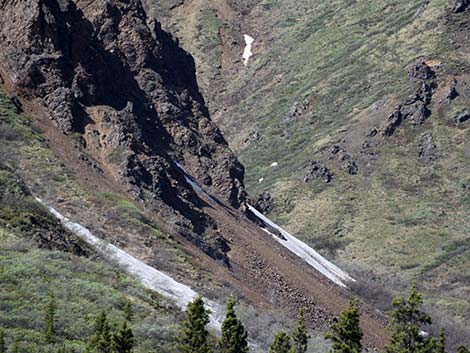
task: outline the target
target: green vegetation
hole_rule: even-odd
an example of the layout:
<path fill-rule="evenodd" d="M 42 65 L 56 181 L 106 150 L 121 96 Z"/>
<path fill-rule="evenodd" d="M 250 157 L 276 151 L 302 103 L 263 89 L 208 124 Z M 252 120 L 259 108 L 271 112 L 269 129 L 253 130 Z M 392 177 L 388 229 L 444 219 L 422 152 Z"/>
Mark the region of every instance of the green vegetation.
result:
<path fill-rule="evenodd" d="M 111 347 L 113 352 L 118 353 L 131 353 L 133 348 L 134 342 L 134 336 L 132 330 L 129 326 L 127 321 L 124 321 L 120 329 L 113 335 Z"/>
<path fill-rule="evenodd" d="M 248 335 L 241 321 L 237 317 L 235 313 L 234 307 L 235 303 L 233 297 L 229 297 L 227 302 L 226 309 L 226 317 L 222 324 L 222 333 L 221 338 L 218 345 L 218 351 L 221 353 L 249 353 L 247 338 Z"/>
<path fill-rule="evenodd" d="M 206 326 L 209 322 L 209 311 L 205 309 L 202 297 L 198 297 L 193 302 L 189 303 L 186 312 L 186 316 L 178 336 L 178 343 L 176 347 L 177 351 L 183 353 L 208 353 L 212 352 L 208 342 L 209 333 L 206 329 Z"/>
<path fill-rule="evenodd" d="M 58 251 L 36 249 L 34 244 L 30 244 L 22 237 L 16 237 L 3 231 L 1 240 L 0 253 L 0 328 L 4 328 L 6 347 L 12 347 L 17 339 L 19 352 L 33 350 L 32 352 L 51 352 L 64 346 L 77 352 L 84 352 L 96 334 L 93 329 L 94 317 L 104 309 L 107 314 L 106 325 L 108 329 L 101 328 L 101 332 L 108 330 L 103 336 L 112 335 L 128 317 L 126 303 L 132 298 L 134 319 L 132 323 L 132 330 L 136 338 L 134 353 L 146 353 L 157 348 L 160 352 L 171 352 L 177 331 L 177 324 L 180 320 L 179 310 L 171 307 L 164 299 L 152 292 L 148 291 L 102 261 L 89 259 Z M 53 343 L 45 338 L 51 323 L 51 304 L 49 295 L 53 291 L 55 298 L 55 310 L 53 316 Z M 44 307 L 48 308 L 45 316 Z"/>
<path fill-rule="evenodd" d="M 53 293 L 49 293 L 49 299 L 45 307 L 45 318 L 44 320 L 45 330 L 44 334 L 45 342 L 50 344 L 54 342 L 55 334 L 56 334 L 55 327 L 55 318 L 54 318 L 56 310 L 56 304 L 55 297 Z"/>
<path fill-rule="evenodd" d="M 189 0 L 184 3 L 187 14 L 192 8 L 199 21 L 178 21 L 179 12 L 170 22 L 185 49 L 195 56 L 198 67 L 198 78 L 217 122 L 246 168 L 246 186 L 251 195 L 266 191 L 272 194 L 274 208 L 269 216 L 331 259 L 360 276 L 371 273 L 383 286 L 402 292 L 410 281 L 422 282 L 428 303 L 464 328 L 470 326 L 470 319 L 463 317 L 462 312 L 470 310 L 467 299 L 470 283 L 463 274 L 470 272 L 469 162 L 467 142 L 470 138 L 468 125 L 456 126 L 453 116 L 470 104 L 462 85 L 460 95 L 448 105 L 440 104 L 443 92 L 437 92 L 431 105 L 432 114 L 422 126 L 410 126 L 406 121 L 392 138 L 377 137 L 373 142 L 373 156 L 361 149 L 370 130 L 383 124 L 396 105 L 404 101 L 415 90 L 406 73 L 409 66 L 421 60 L 431 60 L 442 63 L 437 70 L 441 81 L 457 76 L 459 82 L 468 79 L 459 75 L 469 68 L 465 54 L 456 50 L 453 28 L 463 25 L 464 15 L 453 24 L 447 13 L 451 6 L 448 0 L 417 1 L 395 0 L 351 1 L 263 0 L 246 6 L 246 2 L 219 0 L 203 3 Z M 225 42 L 216 48 L 201 48 L 194 39 L 195 27 L 210 28 L 214 18 L 199 15 L 216 11 L 225 31 L 220 37 Z M 234 21 L 227 8 L 242 12 L 248 34 L 255 36 L 254 55 L 245 69 L 241 63 L 227 63 L 226 56 L 242 54 L 243 42 L 238 19 Z M 350 176 L 323 154 L 322 148 L 341 143 L 357 162 L 360 172 Z M 309 161 L 322 158 L 334 175 L 332 184 L 324 184 L 318 180 L 307 183 L 302 181 Z M 419 146 L 424 133 L 432 133 L 439 157 L 434 163 L 424 164 L 419 157 Z M 214 80 L 210 72 L 220 65 L 226 69 Z M 233 53 L 225 49 L 231 40 L 240 46 Z M 302 115 L 292 114 L 294 107 L 306 104 Z M 260 137 L 248 143 L 247 139 L 255 131 Z M 464 280 L 459 288 L 456 278 Z M 269 167 L 276 161 L 279 167 Z"/>
<path fill-rule="evenodd" d="M 348 309 L 340 314 L 336 322 L 331 327 L 331 332 L 326 334 L 326 338 L 331 340 L 333 343 L 331 353 L 360 353 L 362 350 L 362 346 L 361 341 L 363 337 L 363 332 L 359 325 L 360 320 L 359 305 L 357 300 L 353 300 Z"/>
<path fill-rule="evenodd" d="M 309 340 L 310 336 L 307 331 L 305 324 L 304 317 L 304 311 L 301 307 L 299 310 L 298 320 L 297 325 L 292 333 L 293 345 L 289 353 L 305 353 L 307 350 L 308 338 Z"/>
<path fill-rule="evenodd" d="M 288 334 L 286 332 L 280 331 L 275 336 L 273 342 L 270 347 L 269 352 L 270 353 L 287 353 L 290 351 L 291 347 L 290 338 Z"/>

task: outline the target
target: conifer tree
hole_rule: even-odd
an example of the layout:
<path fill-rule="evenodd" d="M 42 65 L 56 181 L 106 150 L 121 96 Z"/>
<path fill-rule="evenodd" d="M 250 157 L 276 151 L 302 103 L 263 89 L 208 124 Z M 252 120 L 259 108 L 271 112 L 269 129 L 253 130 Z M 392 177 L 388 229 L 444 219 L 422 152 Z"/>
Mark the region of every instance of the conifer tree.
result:
<path fill-rule="evenodd" d="M 310 337 L 307 331 L 305 326 L 304 313 L 303 309 L 299 309 L 299 312 L 297 325 L 292 334 L 293 344 L 290 353 L 305 353 L 307 349 L 308 340 Z"/>
<path fill-rule="evenodd" d="M 463 345 L 459 345 L 458 347 L 457 345 L 456 352 L 459 353 L 470 353 L 470 351 L 467 347 Z"/>
<path fill-rule="evenodd" d="M 91 340 L 91 345 L 100 353 L 109 353 L 111 350 L 111 339 L 110 330 L 107 318 L 107 313 L 103 310 L 99 312 L 95 320 L 94 334 Z"/>
<path fill-rule="evenodd" d="M 108 323 L 106 319 L 103 326 L 102 331 L 102 332 L 97 342 L 96 348 L 98 352 L 99 353 L 111 353 L 111 346 L 112 344 L 109 324 Z"/>
<path fill-rule="evenodd" d="M 282 331 L 281 331 L 276 334 L 272 343 L 269 350 L 269 353 L 289 353 L 292 347 L 291 348 L 290 338 L 288 334 Z"/>
<path fill-rule="evenodd" d="M 48 343 L 52 343 L 54 342 L 55 330 L 55 322 L 54 324 L 55 319 L 56 305 L 55 297 L 53 293 L 49 293 L 49 299 L 44 309 L 45 311 L 45 317 L 44 321 L 45 325 L 44 337 L 46 342 Z"/>
<path fill-rule="evenodd" d="M 425 338 L 422 334 L 421 326 L 431 324 L 431 317 L 422 310 L 422 306 L 423 302 L 421 294 L 418 293 L 414 284 L 410 290 L 407 298 L 398 297 L 394 299 L 392 303 L 395 309 L 391 314 L 391 319 L 392 335 L 390 343 L 385 349 L 385 353 L 412 353 L 429 351 L 431 340 Z"/>
<path fill-rule="evenodd" d="M 331 353 L 360 353 L 362 349 L 361 340 L 363 336 L 363 332 L 359 325 L 360 320 L 360 316 L 358 302 L 357 300 L 353 300 L 350 304 L 349 308 L 342 312 L 337 319 L 337 322 L 331 326 L 331 331 L 324 336 L 333 342 Z"/>
<path fill-rule="evenodd" d="M 6 353 L 6 349 L 5 338 L 4 331 L 0 329 L 0 353 Z"/>
<path fill-rule="evenodd" d="M 19 353 L 20 343 L 19 339 L 17 336 L 15 339 L 12 347 L 10 353 Z"/>
<path fill-rule="evenodd" d="M 134 336 L 132 331 L 129 326 L 127 321 L 124 322 L 119 330 L 113 334 L 112 341 L 112 353 L 131 353 L 134 343 Z"/>
<path fill-rule="evenodd" d="M 209 315 L 210 311 L 205 309 L 203 300 L 201 296 L 198 296 L 194 301 L 189 303 L 185 312 L 186 316 L 179 333 L 177 340 L 178 344 L 176 346 L 177 351 L 183 353 L 210 353 L 211 349 L 208 343 L 208 338 L 209 334 L 205 327 L 209 322 Z"/>
<path fill-rule="evenodd" d="M 248 351 L 247 333 L 243 325 L 236 315 L 234 309 L 234 301 L 233 297 L 229 297 L 227 302 L 226 309 L 226 316 L 222 324 L 222 333 L 221 338 L 219 342 L 219 353 L 247 353 Z"/>
<path fill-rule="evenodd" d="M 133 317 L 132 304 L 131 300 L 128 299 L 124 305 L 123 312 L 124 310 L 125 320 L 129 322 L 129 323 L 132 322 Z"/>
<path fill-rule="evenodd" d="M 444 329 L 441 329 L 439 333 L 439 335 L 434 345 L 433 349 L 433 353 L 446 353 L 445 350 L 445 333 Z"/>

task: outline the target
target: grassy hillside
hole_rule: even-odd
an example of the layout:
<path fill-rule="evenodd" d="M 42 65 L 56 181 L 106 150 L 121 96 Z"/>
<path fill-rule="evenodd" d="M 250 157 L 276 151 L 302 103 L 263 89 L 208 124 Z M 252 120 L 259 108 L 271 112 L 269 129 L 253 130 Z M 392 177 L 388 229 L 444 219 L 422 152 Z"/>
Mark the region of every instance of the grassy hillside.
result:
<path fill-rule="evenodd" d="M 252 3 L 220 0 L 212 2 L 187 1 L 167 14 L 166 22 L 188 51 L 196 56 L 201 84 L 206 91 L 217 88 L 208 99 L 214 117 L 237 152 L 247 171 L 246 183 L 251 194 L 269 191 L 275 202 L 271 217 L 358 276 L 383 284 L 391 290 L 401 291 L 413 280 L 422 285 L 433 308 L 452 320 L 468 326 L 470 283 L 465 275 L 470 269 L 469 144 L 469 123 L 456 124 L 454 117 L 470 106 L 468 89 L 468 47 L 462 34 L 468 23 L 468 13 L 450 14 L 452 3 L 446 0 L 414 1 L 395 0 L 351 1 L 279 1 L 265 0 Z M 437 77 L 430 107 L 431 114 L 421 126 L 405 121 L 392 136 L 369 137 L 370 130 L 383 126 L 396 105 L 403 104 L 416 89 L 408 74 L 410 68 L 422 59 L 434 64 Z M 226 43 L 213 49 L 201 46 L 193 37 L 192 22 L 178 21 L 184 13 L 202 14 L 210 9 L 215 11 L 220 23 L 219 36 Z M 317 160 L 334 174 L 332 182 L 326 185 L 319 179 L 303 182 L 311 160 Z M 357 163 L 358 173 L 351 176 L 329 151 L 337 143 Z M 240 61 L 244 32 L 255 37 L 254 54 L 247 68 Z M 424 161 L 420 155 L 423 141 L 430 134 L 437 154 L 432 161 Z M 455 79 L 459 96 L 447 104 L 443 103 L 450 82 Z M 228 51 L 229 39 L 238 43 L 238 54 Z M 198 19 L 200 28 L 212 28 L 208 19 Z M 208 68 L 218 69 L 219 76 L 212 80 Z M 207 60 L 214 53 L 218 55 L 219 61 Z"/>
<path fill-rule="evenodd" d="M 166 352 L 172 350 L 174 340 L 182 315 L 179 309 L 155 293 L 149 291 L 123 274 L 121 270 L 98 259 L 76 239 L 61 226 L 59 222 L 34 200 L 28 188 L 16 170 L 23 156 L 23 148 L 39 154 L 47 152 L 38 133 L 31 128 L 26 120 L 17 114 L 14 103 L 3 95 L 0 102 L 0 299 L 0 328 L 4 330 L 7 347 L 12 349 L 17 340 L 19 352 L 53 352 L 62 347 L 78 352 L 86 352 L 93 330 L 95 317 L 102 310 L 107 310 L 112 331 L 117 329 L 124 319 L 124 305 L 130 299 L 135 318 L 132 327 L 138 343 L 135 352 L 161 351 Z M 51 292 L 55 295 L 57 305 L 55 326 L 57 332 L 54 344 L 47 344 L 44 339 L 44 308 Z M 66 174 L 57 174 L 57 180 L 66 178 Z M 55 171 L 52 166 L 46 171 L 51 174 Z"/>
<path fill-rule="evenodd" d="M 99 260 L 82 257 L 59 251 L 41 250 L 29 241 L 15 236 L 3 229 L 0 232 L 1 239 L 0 256 L 1 269 L 0 274 L 1 289 L 0 294 L 0 327 L 5 328 L 6 344 L 12 347 L 15 340 L 19 340 L 20 351 L 45 352 L 52 352 L 63 345 L 76 351 L 85 351 L 93 334 L 94 321 L 97 314 L 102 310 L 107 310 L 112 330 L 118 329 L 124 319 L 124 306 L 127 300 L 131 300 L 135 317 L 132 326 L 137 342 L 136 352 L 162 351 L 167 352 L 171 351 L 181 317 L 180 311 L 159 296 L 142 288 L 139 284 L 126 277 L 119 269 L 110 266 Z M 44 341 L 44 309 L 50 292 L 55 294 L 57 304 L 56 319 L 56 343 L 47 345 Z"/>

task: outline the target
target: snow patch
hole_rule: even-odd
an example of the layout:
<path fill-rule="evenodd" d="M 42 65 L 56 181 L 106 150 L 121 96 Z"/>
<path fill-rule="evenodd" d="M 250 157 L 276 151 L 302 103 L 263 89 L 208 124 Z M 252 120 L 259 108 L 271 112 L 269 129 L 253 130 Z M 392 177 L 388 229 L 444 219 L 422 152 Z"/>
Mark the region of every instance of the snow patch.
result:
<path fill-rule="evenodd" d="M 263 177 L 261 178 L 259 178 L 258 182 L 261 183 L 265 180 L 264 179 Z"/>
<path fill-rule="evenodd" d="M 253 55 L 252 50 L 252 45 L 254 41 L 254 38 L 246 34 L 245 33 L 244 38 L 246 44 L 243 55 L 244 63 L 245 66 L 247 66 L 249 60 L 252 55 Z"/>
<path fill-rule="evenodd" d="M 273 168 L 274 168 L 279 166 L 278 162 L 274 162 L 269 166 Z"/>
<path fill-rule="evenodd" d="M 209 198 L 212 202 L 217 203 L 215 199 L 199 186 L 196 182 L 192 177 L 182 165 L 175 161 L 173 161 L 176 165 L 183 173 L 185 177 L 185 179 L 193 188 L 196 191 L 203 194 Z"/>
<path fill-rule="evenodd" d="M 46 205 L 40 198 L 35 197 L 37 201 L 44 205 L 63 225 L 67 229 L 96 250 L 98 254 L 107 259 L 111 260 L 124 268 L 131 275 L 138 279 L 145 287 L 158 293 L 167 298 L 173 300 L 180 309 L 185 310 L 188 303 L 196 298 L 199 295 L 189 287 L 176 281 L 171 277 L 166 274 L 147 265 L 141 261 L 115 246 L 104 241 L 95 236 L 86 228 L 81 225 L 70 220 L 55 209 Z M 216 303 L 210 300 L 204 299 L 205 306 L 211 310 L 210 319 L 210 327 L 216 331 L 220 331 L 222 316 L 224 311 L 222 307 Z"/>
<path fill-rule="evenodd" d="M 342 287 L 346 287 L 345 282 L 355 282 L 355 280 L 346 273 L 320 255 L 319 253 L 303 242 L 298 239 L 270 220 L 249 204 L 248 206 L 249 210 L 266 224 L 280 232 L 285 239 L 285 241 L 266 229 L 262 228 L 265 232 L 271 235 L 275 240 L 305 261 L 311 266 L 323 275 L 333 282 Z"/>

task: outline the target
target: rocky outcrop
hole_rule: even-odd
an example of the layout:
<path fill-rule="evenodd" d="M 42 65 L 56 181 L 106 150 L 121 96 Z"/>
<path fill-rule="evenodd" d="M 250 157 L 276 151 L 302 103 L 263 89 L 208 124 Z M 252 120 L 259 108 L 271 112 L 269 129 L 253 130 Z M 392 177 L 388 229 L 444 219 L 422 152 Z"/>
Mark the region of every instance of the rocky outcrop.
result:
<path fill-rule="evenodd" d="M 470 0 L 455 0 L 455 3 L 453 7 L 453 11 L 454 13 L 458 13 L 462 12 L 466 10 L 470 7 Z"/>
<path fill-rule="evenodd" d="M 450 104 L 454 99 L 458 97 L 459 93 L 458 93 L 456 88 L 457 82 L 454 78 L 447 89 L 445 96 L 442 101 L 443 104 Z"/>
<path fill-rule="evenodd" d="M 172 221 L 172 225 L 215 257 L 220 256 L 216 239 L 213 245 L 210 240 L 217 227 L 213 221 L 200 210 L 201 202 L 173 161 L 181 163 L 195 179 L 235 207 L 239 207 L 245 196 L 243 185 L 244 169 L 230 150 L 220 131 L 211 120 L 197 85 L 193 60 L 155 20 L 151 27 L 139 0 L 123 1 L 47 0 L 4 2 L 0 7 L 0 72 L 6 88 L 23 99 L 33 102 L 46 111 L 57 128 L 65 134 L 81 135 L 83 154 L 125 187 L 134 197 Z"/>
<path fill-rule="evenodd" d="M 470 112 L 469 110 L 465 110 L 465 111 L 458 113 L 455 117 L 455 119 L 454 119 L 457 124 L 461 124 L 467 122 L 469 119 L 470 121 Z"/>
<path fill-rule="evenodd" d="M 431 114 L 429 107 L 434 92 L 436 73 L 424 62 L 422 62 L 413 66 L 408 73 L 409 78 L 413 81 L 416 87 L 415 93 L 406 100 L 403 104 L 399 104 L 388 117 L 386 123 L 382 126 L 381 130 L 382 136 L 389 136 L 393 135 L 396 129 L 406 120 L 410 125 L 415 126 L 422 125 Z M 455 97 L 449 98 L 449 101 Z"/>
<path fill-rule="evenodd" d="M 310 161 L 309 167 L 308 167 L 306 175 L 304 177 L 304 182 L 308 182 L 314 179 L 319 179 L 324 183 L 330 183 L 332 180 L 333 175 L 332 174 L 328 168 L 320 163 L 319 161 L 313 160 L 314 161 Z"/>
<path fill-rule="evenodd" d="M 426 164 L 431 163 L 437 160 L 438 158 L 438 153 L 436 144 L 434 142 L 433 137 L 431 133 L 427 133 L 421 138 L 421 142 L 419 148 L 419 156 L 421 161 Z"/>
<path fill-rule="evenodd" d="M 253 206 L 259 211 L 263 214 L 267 214 L 271 211 L 273 207 L 272 203 L 272 199 L 271 195 L 267 192 L 263 192 L 259 194 L 258 194 L 256 198 L 253 201 Z"/>
<path fill-rule="evenodd" d="M 358 167 L 355 161 L 351 155 L 346 152 L 344 148 L 337 144 L 334 144 L 329 150 L 331 156 L 330 159 L 332 159 L 339 163 L 341 168 L 349 174 L 354 175 L 358 173 Z"/>

